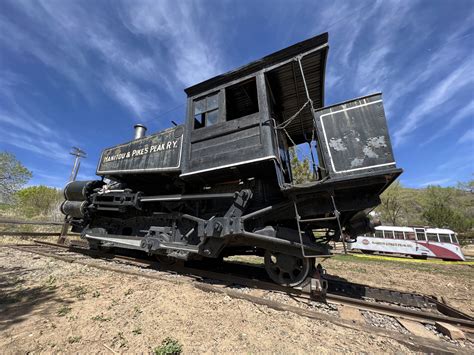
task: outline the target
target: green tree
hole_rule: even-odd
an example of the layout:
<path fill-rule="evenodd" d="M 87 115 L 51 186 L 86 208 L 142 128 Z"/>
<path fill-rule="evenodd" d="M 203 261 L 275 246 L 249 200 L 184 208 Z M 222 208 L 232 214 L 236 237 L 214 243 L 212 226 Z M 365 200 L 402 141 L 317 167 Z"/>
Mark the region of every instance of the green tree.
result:
<path fill-rule="evenodd" d="M 405 199 L 403 195 L 403 189 L 399 181 L 395 181 L 385 190 L 381 197 L 381 203 L 377 210 L 381 216 L 383 222 L 389 223 L 395 226 L 401 224 L 403 215 L 406 213 L 406 203 Z"/>
<path fill-rule="evenodd" d="M 314 176 L 312 171 L 308 157 L 306 157 L 301 161 L 299 160 L 294 148 L 290 148 L 289 153 L 290 151 L 291 166 L 293 179 L 293 183 L 298 184 L 308 182 L 314 180 Z"/>
<path fill-rule="evenodd" d="M 463 191 L 468 192 L 472 194 L 474 194 L 474 180 L 471 180 L 467 182 L 459 182 L 457 186 L 458 189 Z"/>
<path fill-rule="evenodd" d="M 50 215 L 52 210 L 57 208 L 58 204 L 63 200 L 63 197 L 60 190 L 42 185 L 34 186 L 28 187 L 19 191 L 15 194 L 17 206 L 18 210 L 28 217 L 32 217 L 41 215 L 45 216 Z"/>
<path fill-rule="evenodd" d="M 466 232 L 472 228 L 472 218 L 466 212 L 460 199 L 460 190 L 452 187 L 444 188 L 437 186 L 430 186 L 425 190 L 424 203 L 424 209 L 422 215 L 427 224 L 434 227 L 447 227 L 458 232 Z M 468 200 L 472 202 L 472 198 Z"/>
<path fill-rule="evenodd" d="M 32 173 L 18 161 L 14 155 L 7 152 L 0 152 L 0 202 L 7 203 L 12 202 L 12 196 L 27 182 L 31 179 Z"/>

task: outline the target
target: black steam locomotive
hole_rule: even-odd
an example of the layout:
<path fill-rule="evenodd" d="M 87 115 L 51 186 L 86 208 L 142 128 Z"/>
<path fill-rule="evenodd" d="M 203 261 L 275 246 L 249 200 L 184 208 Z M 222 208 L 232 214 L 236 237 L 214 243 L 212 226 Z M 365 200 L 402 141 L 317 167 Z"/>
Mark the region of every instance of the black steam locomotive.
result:
<path fill-rule="evenodd" d="M 93 248 L 121 248 L 137 250 L 156 255 L 159 260 L 218 258 L 231 255 L 252 254 L 264 256 L 265 267 L 272 280 L 281 285 L 294 286 L 301 284 L 313 271 L 316 257 L 330 254 L 329 241 L 350 238 L 374 229 L 366 214 L 380 203 L 379 195 L 403 172 L 395 164 L 380 94 L 375 94 L 323 108 L 325 68 L 328 49 L 328 34 L 324 33 L 279 51 L 247 65 L 185 89 L 188 98 L 185 123 L 148 136 L 144 126 L 135 125 L 135 140 L 104 150 L 96 169 L 102 180 L 70 182 L 65 188 L 65 201 L 61 208 L 74 230 L 80 232 Z M 289 149 L 307 143 L 306 150 L 312 157 L 314 179 L 310 182 L 296 184 L 292 174 Z"/>

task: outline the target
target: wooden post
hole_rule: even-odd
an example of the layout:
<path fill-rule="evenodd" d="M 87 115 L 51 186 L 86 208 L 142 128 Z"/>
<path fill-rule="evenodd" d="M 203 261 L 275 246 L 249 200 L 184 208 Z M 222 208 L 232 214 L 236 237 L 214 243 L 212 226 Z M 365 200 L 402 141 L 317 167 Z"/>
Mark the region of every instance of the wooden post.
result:
<path fill-rule="evenodd" d="M 66 217 L 65 219 L 61 229 L 61 233 L 57 241 L 57 243 L 62 245 L 65 244 L 65 243 L 67 239 L 67 235 L 70 224 L 68 222 Z"/>

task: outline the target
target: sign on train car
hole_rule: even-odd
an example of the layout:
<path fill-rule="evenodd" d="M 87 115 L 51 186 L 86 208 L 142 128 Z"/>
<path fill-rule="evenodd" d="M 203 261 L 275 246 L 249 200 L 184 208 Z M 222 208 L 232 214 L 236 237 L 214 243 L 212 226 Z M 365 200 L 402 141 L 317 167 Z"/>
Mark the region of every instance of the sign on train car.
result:
<path fill-rule="evenodd" d="M 123 174 L 141 172 L 170 171 L 179 170 L 182 151 L 183 139 L 183 126 L 177 126 L 158 133 L 123 144 L 106 149 L 102 153 L 97 170 L 97 175 L 116 174 Z"/>
<path fill-rule="evenodd" d="M 381 93 L 369 96 L 324 108 L 316 112 L 318 131 L 322 132 L 321 145 L 329 173 L 336 176 L 357 174 L 379 170 L 391 166 L 395 166 L 392 150 L 385 117 Z"/>

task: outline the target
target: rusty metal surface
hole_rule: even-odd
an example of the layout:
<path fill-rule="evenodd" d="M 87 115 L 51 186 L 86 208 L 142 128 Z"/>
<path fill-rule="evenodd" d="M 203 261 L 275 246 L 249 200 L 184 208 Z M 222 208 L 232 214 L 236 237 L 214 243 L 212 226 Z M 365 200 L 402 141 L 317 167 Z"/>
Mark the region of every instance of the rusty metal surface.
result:
<path fill-rule="evenodd" d="M 319 138 L 321 139 L 321 147 L 330 176 L 340 176 L 355 175 L 367 172 L 374 172 L 396 167 L 386 121 L 381 94 L 374 94 L 319 110 L 315 112 Z"/>

